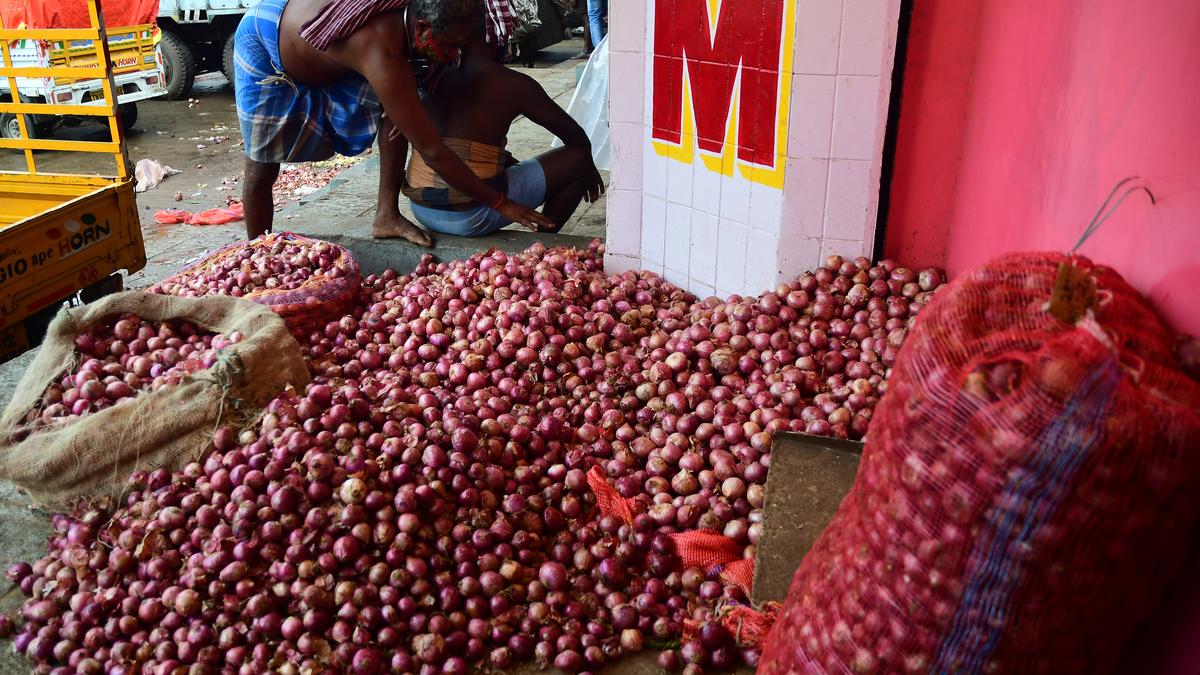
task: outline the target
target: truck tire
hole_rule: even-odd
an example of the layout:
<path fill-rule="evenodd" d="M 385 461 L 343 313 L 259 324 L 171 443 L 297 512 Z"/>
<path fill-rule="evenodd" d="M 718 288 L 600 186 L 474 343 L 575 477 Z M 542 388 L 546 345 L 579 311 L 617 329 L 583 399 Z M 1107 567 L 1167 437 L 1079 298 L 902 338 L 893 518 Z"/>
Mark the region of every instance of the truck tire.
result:
<path fill-rule="evenodd" d="M 222 68 L 222 72 L 228 80 L 231 89 L 235 88 L 234 79 L 234 35 L 230 35 L 225 41 L 223 49 Z"/>
<path fill-rule="evenodd" d="M 138 108 L 136 103 L 131 102 L 119 105 L 118 110 L 118 114 L 124 126 L 125 132 L 129 133 L 132 129 L 138 118 Z"/>
<path fill-rule="evenodd" d="M 196 76 L 196 66 L 195 59 L 189 47 L 176 33 L 163 29 L 161 35 L 160 47 L 163 58 L 166 81 L 166 99 L 171 100 L 179 100 L 185 98 L 190 92 Z"/>
<path fill-rule="evenodd" d="M 11 113 L 4 113 L 0 115 L 0 138 L 9 139 L 18 139 L 22 137 L 20 133 L 19 123 L 15 114 Z M 39 138 L 38 127 L 34 124 L 33 115 L 25 115 L 26 128 L 31 138 Z"/>

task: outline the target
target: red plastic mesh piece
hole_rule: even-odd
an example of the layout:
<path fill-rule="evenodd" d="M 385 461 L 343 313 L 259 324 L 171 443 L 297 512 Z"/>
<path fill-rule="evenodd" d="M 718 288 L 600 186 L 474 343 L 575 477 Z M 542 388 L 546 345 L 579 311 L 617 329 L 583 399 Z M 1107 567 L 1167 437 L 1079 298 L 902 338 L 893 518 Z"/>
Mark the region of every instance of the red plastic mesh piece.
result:
<path fill-rule="evenodd" d="M 227 207 L 219 207 L 196 213 L 181 210 L 169 209 L 155 212 L 155 221 L 159 224 L 176 224 L 185 223 L 191 225 L 217 225 L 240 221 L 244 219 L 244 213 L 243 206 L 239 203 L 234 203 Z"/>
<path fill-rule="evenodd" d="M 587 473 L 587 481 L 596 498 L 597 505 L 602 515 L 615 516 L 632 525 L 635 516 L 638 512 L 639 506 L 636 500 L 623 498 L 608 482 L 604 473 L 598 465 L 594 465 Z"/>
<path fill-rule="evenodd" d="M 672 534 L 671 537 L 675 544 L 676 552 L 684 568 L 695 567 L 707 570 L 716 565 L 723 565 L 742 559 L 743 548 L 732 539 L 711 531 L 703 530 L 694 530 L 689 532 Z"/>
<path fill-rule="evenodd" d="M 856 482 L 830 525 L 801 563 L 760 662 L 760 673 L 937 672 L 1108 672 L 1136 624 L 1153 609 L 1164 586 L 1182 563 L 1200 506 L 1200 385 L 1179 373 L 1170 348 L 1175 340 L 1141 298 L 1113 271 L 1078 258 L 1074 263 L 1096 282 L 1096 306 L 1073 323 L 1054 318 L 1046 308 L 1063 254 L 1010 254 L 963 275 L 947 287 L 920 315 L 892 372 L 887 393 L 876 410 Z"/>

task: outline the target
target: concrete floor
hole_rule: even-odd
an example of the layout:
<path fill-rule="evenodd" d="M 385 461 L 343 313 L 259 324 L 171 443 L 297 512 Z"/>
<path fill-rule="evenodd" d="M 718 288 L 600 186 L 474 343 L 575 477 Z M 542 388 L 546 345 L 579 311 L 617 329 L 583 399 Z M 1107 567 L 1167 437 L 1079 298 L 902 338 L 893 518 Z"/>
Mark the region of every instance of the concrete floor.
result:
<path fill-rule="evenodd" d="M 139 104 L 139 118 L 128 140 L 130 159 L 152 158 L 185 172 L 165 180 L 159 187 L 138 196 L 148 260 L 146 268 L 125 281 L 129 288 L 145 287 L 174 273 L 216 248 L 245 236 L 243 223 L 206 227 L 156 225 L 152 215 L 159 209 L 180 208 L 197 211 L 224 205 L 227 195 L 239 196 L 242 154 L 231 92 L 221 75 L 212 75 L 199 80 L 191 102 L 146 101 Z M 378 242 L 369 238 L 369 223 L 374 211 L 378 159 L 372 156 L 342 173 L 328 186 L 277 213 L 276 230 L 319 232 L 334 238 L 342 235 L 369 268 L 384 265 L 399 268 L 412 264 L 426 251 L 398 241 Z M 31 561 L 43 554 L 49 527 L 48 514 L 35 508 L 17 486 L 0 480 L 0 570 L 19 560 Z M 605 202 L 594 204 L 583 204 L 559 238 L 510 230 L 479 240 L 444 238 L 433 252 L 444 259 L 459 258 L 495 245 L 515 251 L 537 240 L 586 246 L 587 239 L 604 236 Z M 565 109 L 570 99 L 581 60 L 570 60 L 582 50 L 582 40 L 572 40 L 543 51 L 534 70 L 520 69 L 536 78 Z M 508 148 L 521 160 L 549 150 L 551 136 L 524 118 L 513 125 Z M 107 165 L 93 157 L 67 153 L 39 153 L 40 169 L 50 172 L 111 173 Z M 0 405 L 6 405 L 35 352 L 31 352 L 0 366 Z M 29 671 L 27 662 L 13 654 L 8 640 L 0 640 L 0 675 Z M 107 132 L 96 125 L 58 129 L 54 137 L 96 141 Z M 19 591 L 0 576 L 0 613 L 11 613 L 22 601 Z M 652 657 L 614 665 L 612 672 L 654 671 Z M 14 153 L 0 155 L 0 170 L 23 170 L 23 159 Z M 176 191 L 184 194 L 181 202 L 174 201 Z"/>

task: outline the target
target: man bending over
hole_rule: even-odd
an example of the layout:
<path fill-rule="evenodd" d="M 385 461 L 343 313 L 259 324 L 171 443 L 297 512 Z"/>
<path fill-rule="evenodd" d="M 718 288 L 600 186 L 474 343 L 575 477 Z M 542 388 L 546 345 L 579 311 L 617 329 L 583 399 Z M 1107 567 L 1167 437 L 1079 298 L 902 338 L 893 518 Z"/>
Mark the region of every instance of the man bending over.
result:
<path fill-rule="evenodd" d="M 480 180 L 453 151 L 447 148 L 420 102 L 418 87 L 430 84 L 439 64 L 457 62 L 462 44 L 483 23 L 482 0 L 263 0 L 245 14 L 235 37 L 235 94 L 247 159 L 243 195 L 248 237 L 254 238 L 270 230 L 273 217 L 272 188 L 282 162 L 319 161 L 338 153 L 353 157 L 369 148 L 378 134 L 380 142 L 380 175 L 377 211 L 371 231 L 376 238 L 400 237 L 424 247 L 432 244 L 431 236 L 400 215 L 398 204 L 409 143 L 457 190 L 522 224 L 534 228 L 552 226 L 549 219 Z"/>
<path fill-rule="evenodd" d="M 458 155 L 480 178 L 515 201 L 533 206 L 544 205 L 543 213 L 553 224 L 535 230 L 557 232 L 575 211 L 581 200 L 595 201 L 604 191 L 604 183 L 592 159 L 590 142 L 585 132 L 532 78 L 499 65 L 477 29 L 466 47 L 461 67 L 447 70 L 425 99 L 425 104 L 446 146 Z M 425 227 L 436 232 L 461 236 L 484 236 L 515 222 L 509 215 L 460 190 L 442 175 L 419 147 L 411 158 L 404 194 L 411 199 L 414 216 Z M 560 138 L 565 146 L 519 163 L 505 150 L 509 126 L 522 115 Z"/>

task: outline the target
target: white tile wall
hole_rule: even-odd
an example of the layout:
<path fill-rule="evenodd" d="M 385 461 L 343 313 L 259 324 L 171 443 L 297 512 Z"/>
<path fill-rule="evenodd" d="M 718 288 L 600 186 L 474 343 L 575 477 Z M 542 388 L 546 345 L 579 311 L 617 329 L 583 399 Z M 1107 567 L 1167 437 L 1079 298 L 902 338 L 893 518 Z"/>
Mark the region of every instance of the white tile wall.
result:
<path fill-rule="evenodd" d="M 604 262 L 605 272 L 609 274 L 619 274 L 628 271 L 642 269 L 643 265 L 640 257 L 635 255 L 632 256 L 628 255 L 615 254 L 610 251 L 606 252 Z"/>
<path fill-rule="evenodd" d="M 734 289 L 738 291 L 744 288 L 747 247 L 749 229 L 742 224 L 727 220 L 720 220 L 719 224 L 716 281 L 717 286 L 724 289 Z"/>
<path fill-rule="evenodd" d="M 716 283 L 716 268 L 718 252 L 718 217 L 699 211 L 693 211 L 691 226 L 689 277 L 693 282 L 704 284 L 711 287 Z"/>
<path fill-rule="evenodd" d="M 777 236 L 781 233 L 781 215 L 783 196 L 783 190 L 758 183 L 752 183 L 751 188 L 750 210 L 748 224 L 754 229 L 770 233 Z"/>
<path fill-rule="evenodd" d="M 693 171 L 698 170 L 704 170 L 703 166 L 698 167 L 694 164 L 689 164 L 671 160 L 665 160 L 667 164 L 667 200 L 672 203 L 691 206 L 693 187 Z"/>
<path fill-rule="evenodd" d="M 661 265 L 664 261 L 666 214 L 666 201 L 662 198 L 651 195 L 647 192 L 643 194 L 642 238 L 640 243 L 641 255 L 645 261 Z"/>
<path fill-rule="evenodd" d="M 778 252 L 781 242 L 776 235 L 750 229 L 747 240 L 746 267 L 745 280 L 743 287 L 746 293 L 755 295 L 776 285 Z"/>
<path fill-rule="evenodd" d="M 716 294 L 715 289 L 710 285 L 697 282 L 693 279 L 690 283 L 689 290 L 701 300 L 705 299 Z"/>
<path fill-rule="evenodd" d="M 681 288 L 688 288 L 688 278 L 686 273 L 675 270 L 667 266 L 662 272 L 662 277 L 669 282 Z"/>
<path fill-rule="evenodd" d="M 664 199 L 667 197 L 667 182 L 668 160 L 657 155 L 652 145 L 650 127 L 643 127 L 643 160 L 642 164 L 643 178 L 643 189 L 646 194 Z"/>
<path fill-rule="evenodd" d="M 654 2 L 636 3 L 613 19 L 610 116 L 614 153 L 613 190 L 609 200 L 609 266 L 615 271 L 636 264 L 700 295 L 757 294 L 818 265 L 829 252 L 856 257 L 871 248 L 878 197 L 880 151 L 887 108 L 899 0 L 783 0 L 795 3 L 796 26 L 790 87 L 790 111 L 783 191 L 750 182 L 737 169 L 730 177 L 707 169 L 697 151 L 691 164 L 657 156 L 650 143 L 652 72 L 652 57 L 647 54 L 653 38 Z"/>
<path fill-rule="evenodd" d="M 614 52 L 610 53 L 609 70 L 609 80 L 612 93 L 609 98 L 609 123 L 642 123 L 645 90 L 641 87 L 614 87 L 612 83 L 637 81 L 644 73 L 645 54 L 636 52 Z"/>
<path fill-rule="evenodd" d="M 611 154 L 611 187 L 617 189 L 642 190 L 644 181 L 642 147 L 645 142 L 643 134 L 644 127 L 640 124 L 615 122 L 610 124 Z"/>
<path fill-rule="evenodd" d="M 668 202 L 666 206 L 665 247 L 664 263 L 668 269 L 673 269 L 687 274 L 689 266 L 691 231 L 691 226 L 693 211 L 690 207 L 672 202 Z"/>
<path fill-rule="evenodd" d="M 720 174 L 705 169 L 693 172 L 693 191 L 691 204 L 699 211 L 713 215 L 719 216 L 722 191 L 722 184 L 723 178 Z"/>
<path fill-rule="evenodd" d="M 641 248 L 642 220 L 642 194 L 640 190 L 613 189 L 607 193 L 606 207 L 608 251 L 620 255 L 635 256 L 639 255 Z"/>
<path fill-rule="evenodd" d="M 720 216 L 725 219 L 733 220 L 743 224 L 749 224 L 750 217 L 751 183 L 735 172 L 733 176 L 723 176 L 721 184 L 720 209 Z"/>

